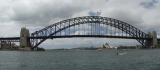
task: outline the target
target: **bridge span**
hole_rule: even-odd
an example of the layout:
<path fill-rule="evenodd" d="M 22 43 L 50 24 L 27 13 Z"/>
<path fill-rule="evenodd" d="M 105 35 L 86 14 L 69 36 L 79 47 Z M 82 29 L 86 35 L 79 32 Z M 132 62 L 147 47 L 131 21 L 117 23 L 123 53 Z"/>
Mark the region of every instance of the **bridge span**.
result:
<path fill-rule="evenodd" d="M 86 37 L 103 38 L 113 38 L 130 39 L 134 39 L 138 41 L 142 46 L 144 48 L 154 48 L 158 45 L 157 40 L 159 43 L 160 39 L 157 39 L 157 35 L 155 31 L 147 33 L 142 31 L 134 26 L 131 25 L 125 22 L 115 19 L 106 17 L 98 16 L 82 16 L 84 17 L 80 17 L 72 18 L 60 21 L 61 22 L 53 23 L 53 24 L 46 27 L 40 30 L 34 32 L 30 34 L 28 29 L 24 28 L 22 28 L 20 33 L 20 37 L 14 37 L 0 38 L 0 41 L 15 41 L 20 42 L 20 46 L 27 47 L 29 47 L 33 49 L 39 48 L 37 47 L 46 40 L 48 39 L 61 38 L 65 38 L 82 37 Z"/>

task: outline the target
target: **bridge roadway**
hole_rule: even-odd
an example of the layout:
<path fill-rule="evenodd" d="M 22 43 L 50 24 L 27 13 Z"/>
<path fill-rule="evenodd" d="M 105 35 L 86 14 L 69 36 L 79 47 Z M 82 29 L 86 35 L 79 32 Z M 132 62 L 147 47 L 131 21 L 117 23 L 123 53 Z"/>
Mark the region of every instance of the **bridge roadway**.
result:
<path fill-rule="evenodd" d="M 49 39 L 58 38 L 66 38 L 79 37 L 88 37 L 101 38 L 117 38 L 130 39 L 152 39 L 150 38 L 140 38 L 136 37 L 124 36 L 116 36 L 102 35 L 67 35 L 63 36 L 48 36 L 50 37 L 46 36 L 32 37 L 28 37 L 31 39 L 42 39 L 51 38 Z M 2 37 L 4 38 L 0 38 L 0 40 L 20 40 L 20 37 Z M 157 40 L 160 41 L 160 38 Z"/>

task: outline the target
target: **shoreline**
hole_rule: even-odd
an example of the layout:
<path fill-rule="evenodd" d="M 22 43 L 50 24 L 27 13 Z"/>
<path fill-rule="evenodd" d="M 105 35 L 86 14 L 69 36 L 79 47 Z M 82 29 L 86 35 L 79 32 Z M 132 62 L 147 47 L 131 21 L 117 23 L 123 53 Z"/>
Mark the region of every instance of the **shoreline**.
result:
<path fill-rule="evenodd" d="M 62 50 L 112 50 L 117 48 L 75 48 L 67 49 L 63 48 L 61 49 L 39 49 L 36 51 L 49 51 L 60 50 L 64 51 Z M 0 49 L 0 51 L 34 51 L 29 48 L 20 48 L 18 49 Z M 149 50 L 160 49 L 160 48 L 118 48 L 118 51 L 119 50 L 124 50 L 122 49 L 130 50 L 134 49 L 133 50 L 135 49 L 142 50 Z"/>

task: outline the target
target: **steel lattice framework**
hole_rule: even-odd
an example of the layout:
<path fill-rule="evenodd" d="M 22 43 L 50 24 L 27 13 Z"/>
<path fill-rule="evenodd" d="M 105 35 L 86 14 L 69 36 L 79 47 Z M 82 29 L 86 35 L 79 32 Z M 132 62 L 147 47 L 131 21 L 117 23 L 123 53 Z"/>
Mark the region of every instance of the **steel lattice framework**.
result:
<path fill-rule="evenodd" d="M 41 39 L 31 39 L 31 42 L 32 48 L 35 48 L 47 39 L 48 39 L 53 36 L 60 36 L 62 35 L 61 33 L 62 31 L 65 32 L 65 30 L 70 28 L 73 27 L 83 24 L 96 24 L 96 26 L 101 25 L 110 26 L 116 28 L 129 35 L 129 37 L 137 38 L 135 39 L 143 46 L 145 46 L 145 39 L 149 38 L 149 35 L 145 33 L 137 28 L 125 22 L 115 19 L 106 17 L 96 16 L 83 16 L 85 17 L 80 17 L 68 19 L 55 23 L 38 31 L 33 32 L 31 35 L 32 38 L 41 37 L 45 37 Z M 98 34 L 90 33 L 92 34 L 84 34 L 84 36 L 87 35 L 91 36 L 91 37 L 96 35 L 100 36 L 104 36 L 105 35 L 100 33 Z M 70 32 L 72 31 L 66 31 L 67 33 L 67 35 L 63 35 L 63 36 L 67 36 L 66 37 L 71 34 Z M 120 35 L 118 36 L 122 36 L 124 35 Z M 79 33 L 77 36 L 78 38 Z M 93 29 L 92 31 L 94 31 Z M 83 35 L 82 33 L 81 35 Z"/>

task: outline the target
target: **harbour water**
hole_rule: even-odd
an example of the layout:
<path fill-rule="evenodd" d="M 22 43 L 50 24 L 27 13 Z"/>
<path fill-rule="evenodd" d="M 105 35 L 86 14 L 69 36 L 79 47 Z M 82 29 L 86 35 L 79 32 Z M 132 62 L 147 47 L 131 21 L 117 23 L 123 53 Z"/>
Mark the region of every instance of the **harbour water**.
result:
<path fill-rule="evenodd" d="M 24 51 L 26 52 L 20 51 L 0 51 L 0 70 L 160 70 L 160 49 L 156 49 L 136 50 L 127 50 L 123 51 L 127 54 L 121 55 L 116 55 L 116 50 L 111 49 L 109 50 L 56 50 L 39 52 L 35 51 Z"/>

